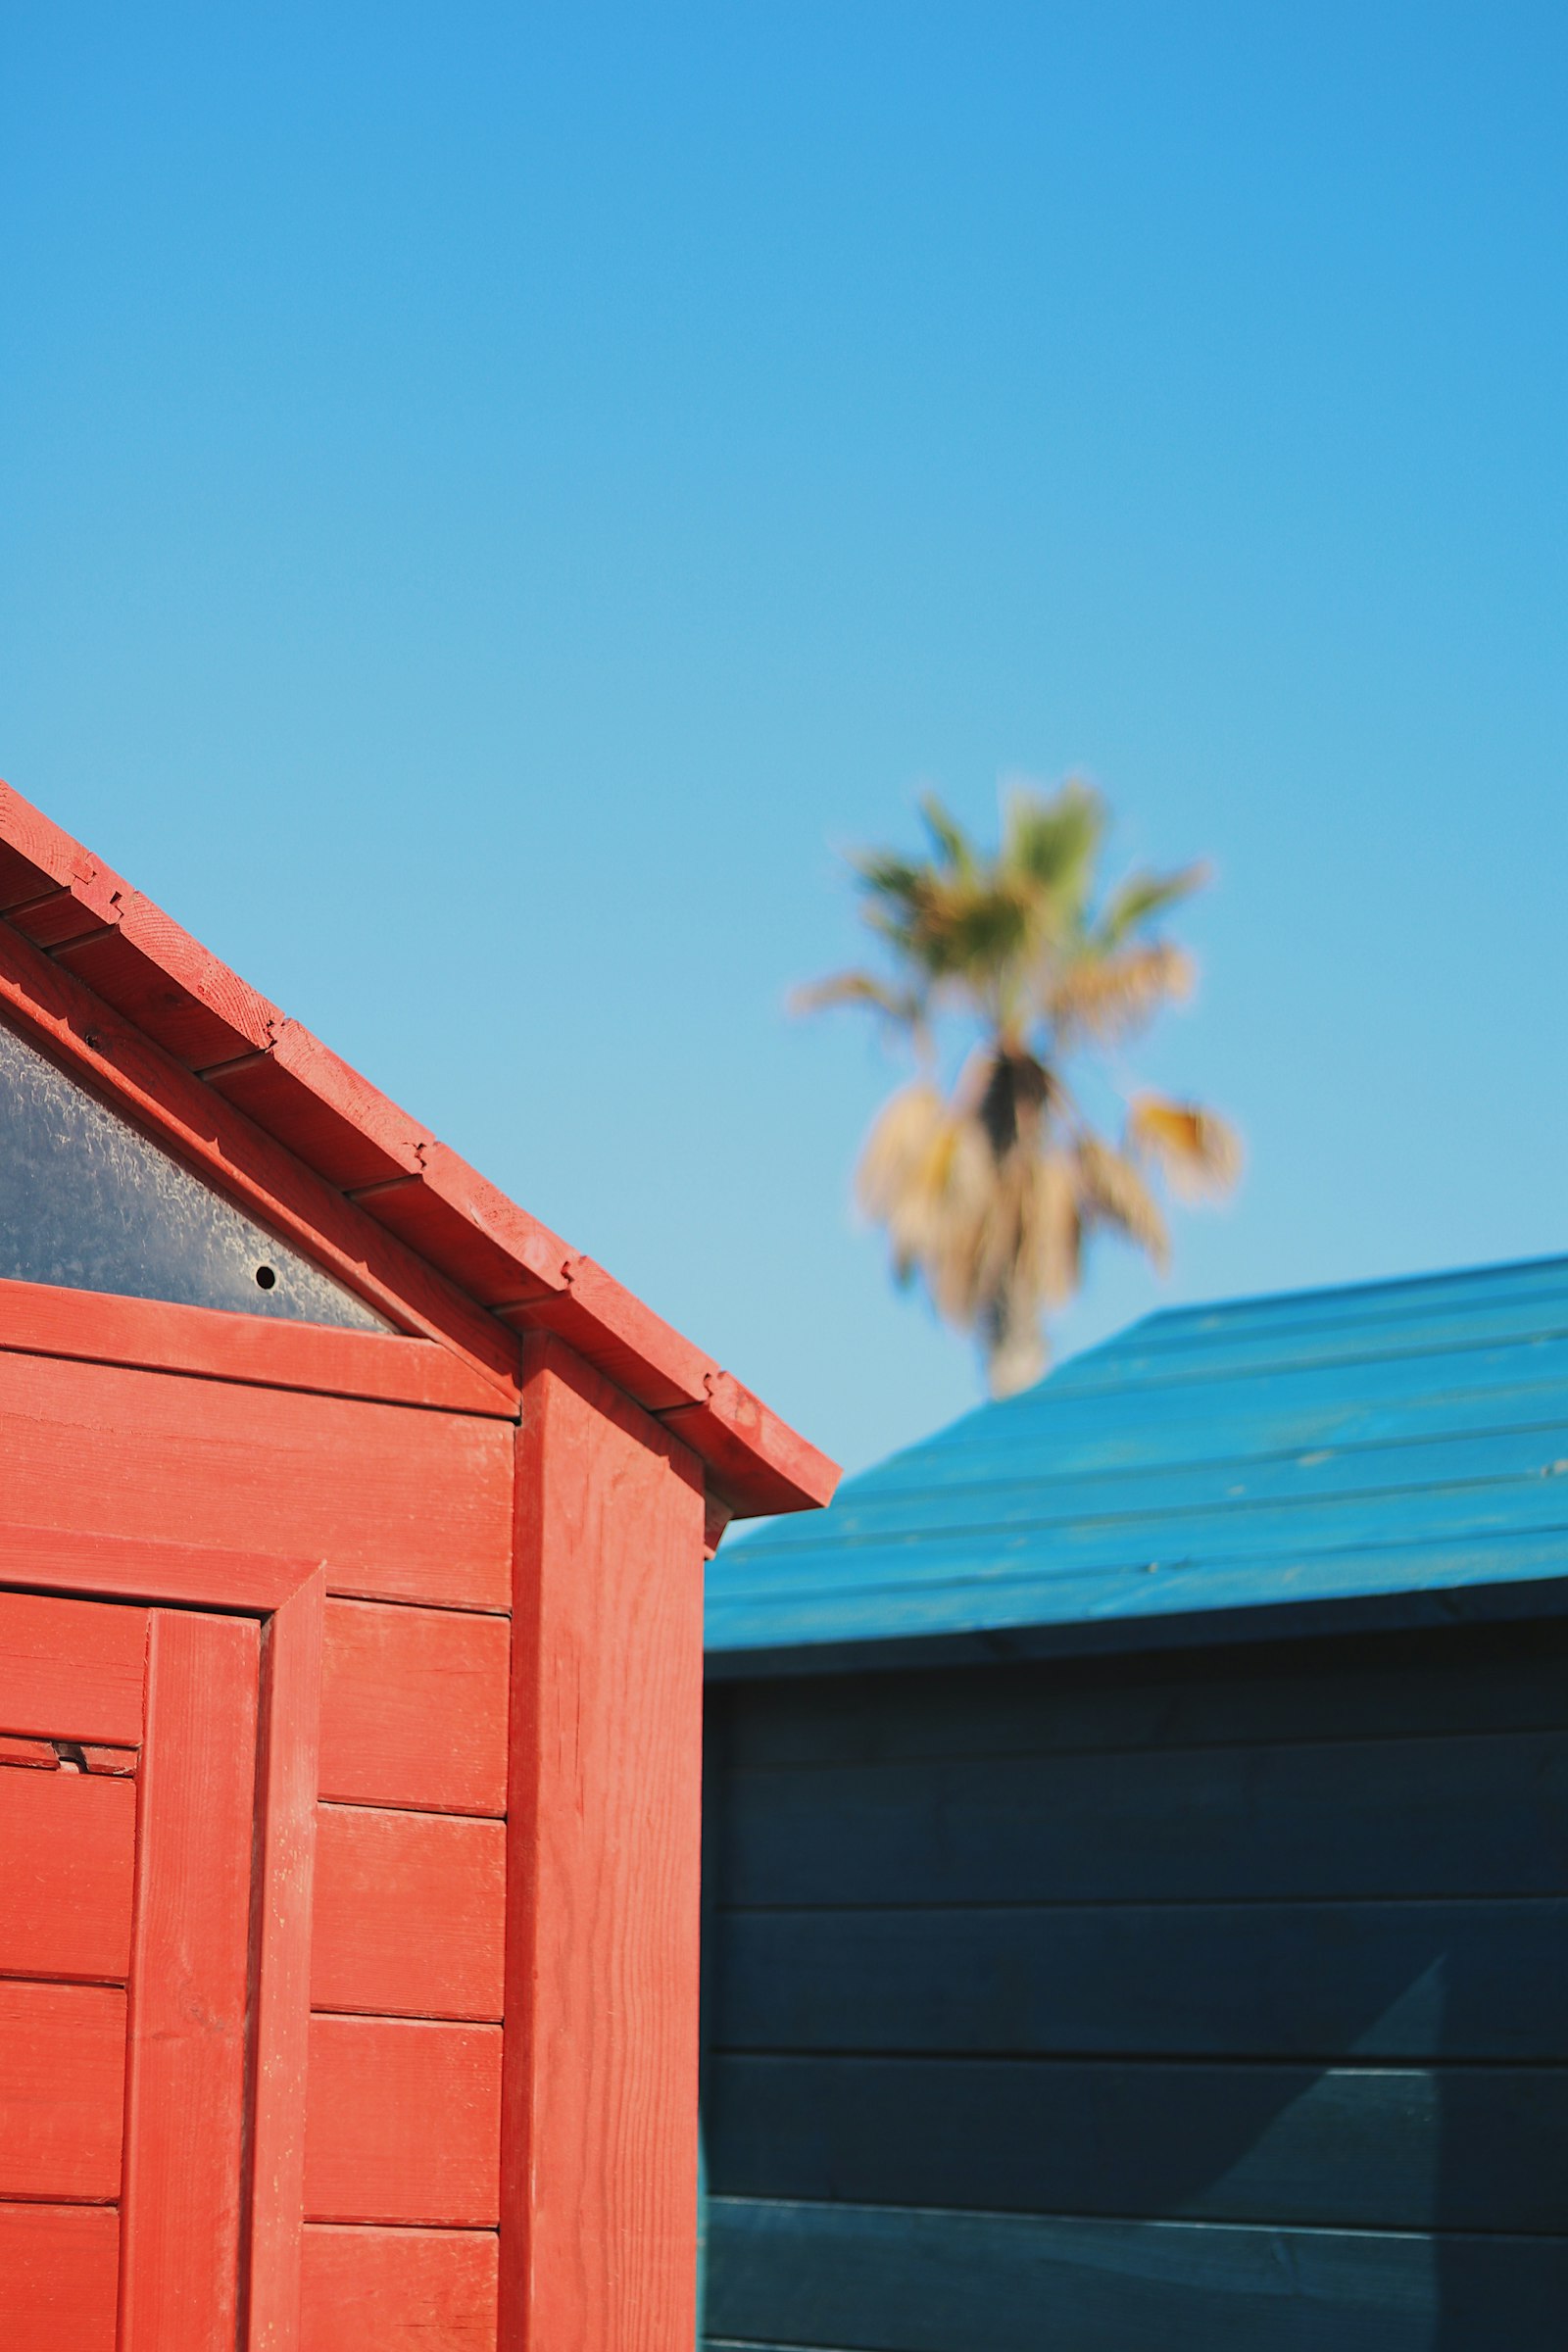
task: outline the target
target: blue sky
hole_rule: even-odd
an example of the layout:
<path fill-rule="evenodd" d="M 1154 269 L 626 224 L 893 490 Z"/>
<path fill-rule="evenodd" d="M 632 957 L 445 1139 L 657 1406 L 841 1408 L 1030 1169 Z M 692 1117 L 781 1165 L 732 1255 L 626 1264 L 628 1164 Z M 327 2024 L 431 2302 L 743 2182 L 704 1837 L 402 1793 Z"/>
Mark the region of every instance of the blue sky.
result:
<path fill-rule="evenodd" d="M 984 827 L 1003 774 L 1091 774 L 1117 806 L 1125 859 L 1214 858 L 1221 881 L 1185 926 L 1204 963 L 1201 997 L 1144 1056 L 1151 1076 L 1211 1097 L 1245 1126 L 1251 1168 L 1233 1210 L 1183 1220 L 1169 1282 L 1106 1253 L 1057 1338 L 1077 1348 L 1156 1303 L 1557 1250 L 1567 1243 L 1565 505 L 1568 19 L 1544 7 L 751 6 L 176 9 L 13 8 L 0 52 L 2 771 L 566 1237 L 591 1251 L 853 1466 L 942 1423 L 975 1395 L 966 1348 L 891 1289 L 848 1203 L 854 1151 L 897 1065 L 852 1023 L 790 1024 L 785 991 L 855 952 L 843 846 L 906 837 L 925 782 Z"/>

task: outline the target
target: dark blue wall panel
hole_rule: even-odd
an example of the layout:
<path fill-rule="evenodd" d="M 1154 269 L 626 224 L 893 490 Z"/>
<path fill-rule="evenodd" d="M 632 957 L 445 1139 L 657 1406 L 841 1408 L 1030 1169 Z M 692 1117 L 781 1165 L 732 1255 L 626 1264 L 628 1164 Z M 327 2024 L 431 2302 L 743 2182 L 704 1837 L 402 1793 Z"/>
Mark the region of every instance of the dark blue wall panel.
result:
<path fill-rule="evenodd" d="M 705 2092 L 712 2206 L 710 2342 L 851 2352 L 1544 2352 L 1568 2340 L 1568 1630 L 1549 1624 L 1120 1659 L 726 1683 L 710 1690 Z"/>

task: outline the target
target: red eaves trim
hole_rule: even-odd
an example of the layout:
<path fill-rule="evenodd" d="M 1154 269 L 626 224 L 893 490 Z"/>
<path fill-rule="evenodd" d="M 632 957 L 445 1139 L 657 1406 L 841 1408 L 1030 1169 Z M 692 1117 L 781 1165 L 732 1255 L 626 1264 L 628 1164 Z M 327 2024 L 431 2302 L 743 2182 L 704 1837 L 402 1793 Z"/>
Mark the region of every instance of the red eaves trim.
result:
<path fill-rule="evenodd" d="M 743 1516 L 814 1507 L 831 1498 L 838 1468 L 599 1267 L 523 1211 L 304 1029 L 262 997 L 10 787 L 0 783 L 0 917 L 200 1082 L 220 1120 L 225 1106 L 286 1150 L 305 1169 L 514 1331 L 550 1330 L 673 1431 L 705 1462 L 724 1504 Z M 395 1247 L 377 1267 L 376 1302 L 398 1287 Z M 426 1333 L 434 1320 L 415 1287 L 408 1302 Z M 342 1265 L 342 1207 L 328 1219 Z"/>

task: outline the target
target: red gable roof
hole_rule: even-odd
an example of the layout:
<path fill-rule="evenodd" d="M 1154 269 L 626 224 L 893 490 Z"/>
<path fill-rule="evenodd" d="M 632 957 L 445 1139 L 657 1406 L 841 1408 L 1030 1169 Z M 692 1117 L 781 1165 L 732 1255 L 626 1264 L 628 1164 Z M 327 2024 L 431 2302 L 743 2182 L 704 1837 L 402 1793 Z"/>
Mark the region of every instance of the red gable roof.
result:
<path fill-rule="evenodd" d="M 200 1165 L 284 1221 L 399 1321 L 458 1348 L 493 1374 L 511 1379 L 517 1350 L 501 1328 L 554 1332 L 681 1438 L 709 1466 L 720 1497 L 742 1516 L 808 1508 L 828 1500 L 838 1480 L 837 1467 L 597 1265 L 523 1211 L 301 1026 L 246 985 L 169 917 L 3 783 L 0 790 L 0 995 Z M 431 1287 L 424 1267 L 446 1279 Z"/>

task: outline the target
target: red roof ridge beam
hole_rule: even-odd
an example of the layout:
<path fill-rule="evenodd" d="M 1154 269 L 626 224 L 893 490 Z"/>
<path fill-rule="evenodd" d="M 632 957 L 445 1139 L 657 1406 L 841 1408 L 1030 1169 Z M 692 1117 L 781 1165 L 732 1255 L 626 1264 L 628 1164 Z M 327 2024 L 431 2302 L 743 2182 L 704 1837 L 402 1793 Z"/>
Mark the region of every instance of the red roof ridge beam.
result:
<path fill-rule="evenodd" d="M 838 1468 L 600 1267 L 531 1217 L 306 1029 L 257 993 L 166 914 L 8 786 L 0 783 L 0 916 L 266 1133 L 514 1331 L 551 1330 L 680 1437 L 710 1470 L 721 1507 L 745 1516 L 811 1507 L 831 1497 Z"/>

